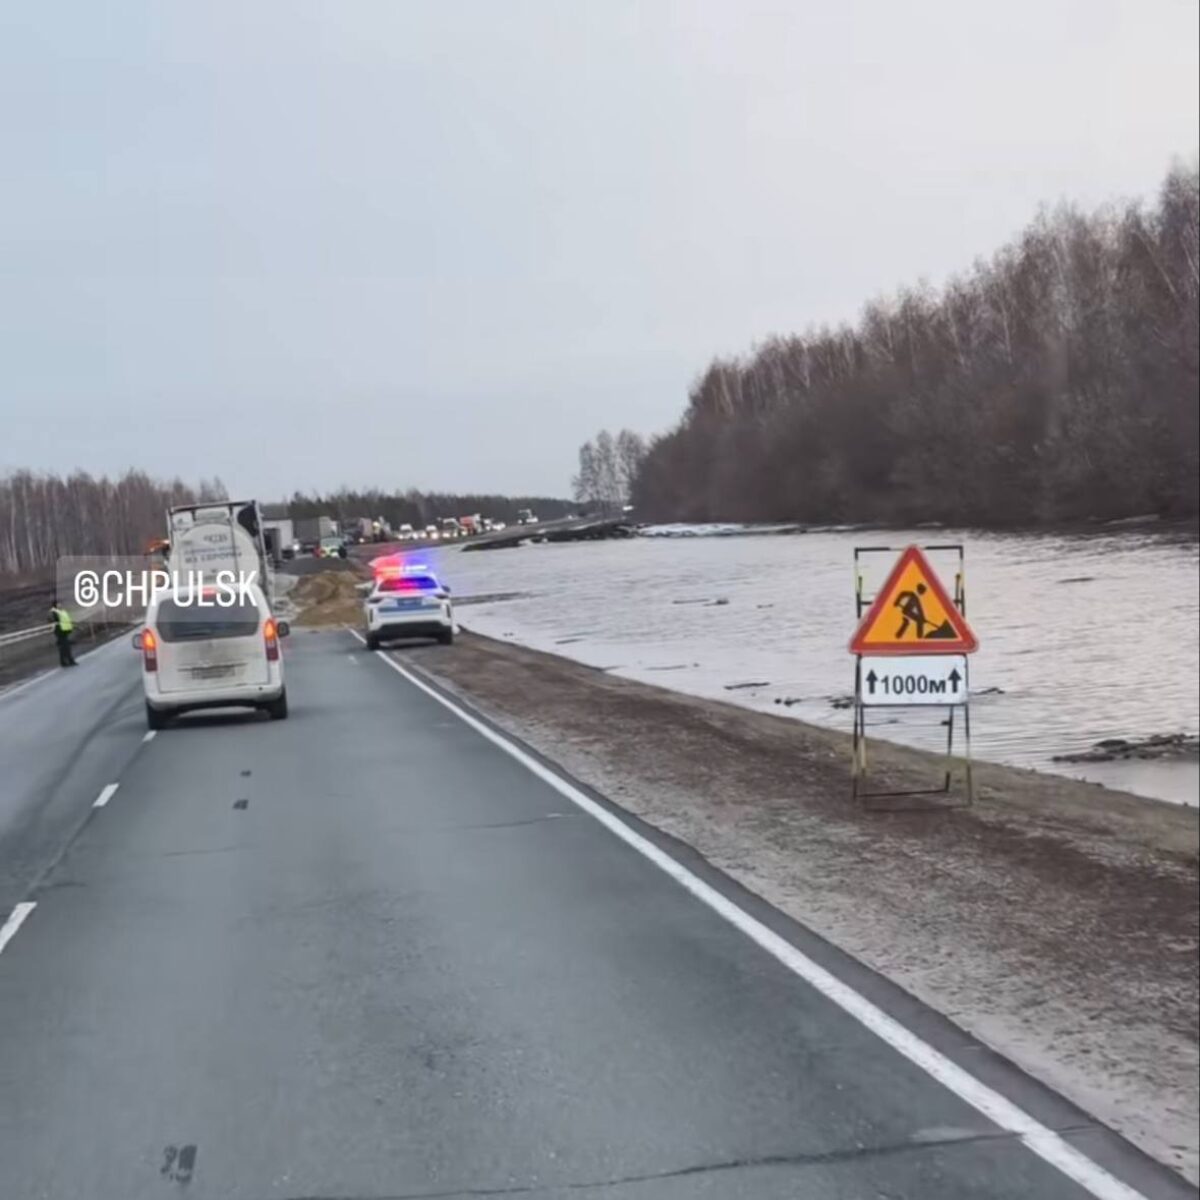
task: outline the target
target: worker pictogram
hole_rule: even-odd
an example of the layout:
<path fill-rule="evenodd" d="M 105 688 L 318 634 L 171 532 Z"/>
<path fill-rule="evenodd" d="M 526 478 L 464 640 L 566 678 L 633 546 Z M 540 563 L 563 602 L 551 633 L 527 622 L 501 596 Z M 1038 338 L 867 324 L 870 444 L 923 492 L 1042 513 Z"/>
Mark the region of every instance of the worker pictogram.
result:
<path fill-rule="evenodd" d="M 850 644 L 852 654 L 965 654 L 977 650 L 978 642 L 962 614 L 951 599 L 921 549 L 914 545 L 904 551 L 861 622 Z"/>

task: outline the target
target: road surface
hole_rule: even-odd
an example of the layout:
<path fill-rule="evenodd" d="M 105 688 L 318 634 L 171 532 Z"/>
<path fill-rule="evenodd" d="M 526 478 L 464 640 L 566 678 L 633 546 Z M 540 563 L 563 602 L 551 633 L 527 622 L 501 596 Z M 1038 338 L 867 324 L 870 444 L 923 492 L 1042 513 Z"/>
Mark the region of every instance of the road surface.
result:
<path fill-rule="evenodd" d="M 288 721 L 199 713 L 146 740 L 136 654 L 120 641 L 0 699 L 0 1197 L 5 1198 L 370 1200 L 494 1196 L 620 1200 L 1052 1200 L 1157 1200 L 1192 1193 L 1071 1108 L 674 847 L 579 793 L 341 632 L 295 634 L 287 645 Z"/>

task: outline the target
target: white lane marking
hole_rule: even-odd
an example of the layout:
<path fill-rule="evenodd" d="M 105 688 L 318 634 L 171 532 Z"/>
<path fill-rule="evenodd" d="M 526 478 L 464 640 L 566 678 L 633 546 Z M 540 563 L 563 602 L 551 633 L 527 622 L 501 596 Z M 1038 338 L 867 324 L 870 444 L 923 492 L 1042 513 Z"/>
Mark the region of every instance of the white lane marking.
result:
<path fill-rule="evenodd" d="M 52 676 L 56 672 L 51 670 L 45 670 L 22 682 L 11 686 L 0 692 L 0 700 L 4 700 L 21 693 L 35 684 Z"/>
<path fill-rule="evenodd" d="M 143 735 L 142 742 L 147 743 L 155 738 L 157 731 L 155 730 L 149 730 Z"/>
<path fill-rule="evenodd" d="M 98 808 L 105 807 L 119 788 L 119 783 L 110 783 L 104 787 L 94 802 L 93 807 Z"/>
<path fill-rule="evenodd" d="M 0 703 L 21 693 L 35 685 L 48 679 L 60 676 L 64 673 L 61 668 L 50 668 L 23 681 L 0 691 Z M 77 655 L 77 663 L 104 651 L 121 641 L 122 637 L 118 636 L 103 645 Z"/>
<path fill-rule="evenodd" d="M 1127 1185 L 1005 1097 L 991 1089 L 719 892 L 610 812 L 507 739 L 420 680 L 388 655 L 378 656 L 386 664 L 596 820 L 662 870 L 785 966 L 898 1052 L 999 1127 L 1019 1137 L 1025 1146 L 1099 1200 L 1149 1200 L 1144 1194 Z"/>
<path fill-rule="evenodd" d="M 353 665 L 357 666 L 359 665 L 356 654 L 350 654 L 348 657 L 349 662 Z"/>
<path fill-rule="evenodd" d="M 16 905 L 8 918 L 0 928 L 0 953 L 2 953 L 7 944 L 15 935 L 25 920 L 36 907 L 36 902 L 21 902 Z"/>

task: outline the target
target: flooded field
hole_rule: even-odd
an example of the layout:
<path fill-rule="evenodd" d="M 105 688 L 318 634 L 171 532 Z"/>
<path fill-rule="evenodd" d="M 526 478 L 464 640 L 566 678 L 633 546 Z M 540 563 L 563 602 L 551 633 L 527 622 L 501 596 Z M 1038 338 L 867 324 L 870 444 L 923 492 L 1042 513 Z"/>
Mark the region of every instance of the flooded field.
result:
<path fill-rule="evenodd" d="M 530 546 L 476 553 L 438 551 L 439 568 L 459 599 L 462 624 L 479 632 L 563 655 L 631 678 L 849 730 L 852 714 L 834 705 L 853 690 L 853 660 L 845 648 L 855 625 L 853 551 L 855 546 L 965 542 L 968 615 L 982 645 L 971 661 L 973 753 L 980 758 L 1070 774 L 1175 802 L 1196 804 L 1200 773 L 1196 760 L 1063 764 L 1053 756 L 1086 751 L 1099 740 L 1197 732 L 1200 722 L 1197 682 L 1200 669 L 1198 550 L 1195 536 L 1125 531 L 1080 536 L 989 534 L 940 530 L 639 538 L 609 542 Z M 879 736 L 930 748 L 944 743 L 943 710 L 882 710 L 872 718 Z M 864 579 L 868 593 L 881 584 L 893 556 L 872 556 Z M 933 563 L 951 582 L 956 558 L 934 553 Z"/>

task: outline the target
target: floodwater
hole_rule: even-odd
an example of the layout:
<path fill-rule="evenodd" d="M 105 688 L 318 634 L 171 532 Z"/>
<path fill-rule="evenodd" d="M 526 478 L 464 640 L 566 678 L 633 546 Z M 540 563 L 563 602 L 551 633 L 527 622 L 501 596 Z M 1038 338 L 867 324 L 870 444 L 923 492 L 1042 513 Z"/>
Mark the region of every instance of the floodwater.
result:
<path fill-rule="evenodd" d="M 981 647 L 971 661 L 972 754 L 979 758 L 1073 775 L 1178 803 L 1197 804 L 1200 772 L 1196 759 L 1077 765 L 1052 762 L 1053 755 L 1086 750 L 1102 738 L 1197 732 L 1200 727 L 1200 555 L 1195 535 L 1125 530 L 1084 535 L 988 533 L 926 530 L 878 533 L 838 531 L 740 536 L 647 537 L 592 543 L 545 544 L 482 552 L 440 551 L 438 568 L 454 590 L 462 624 L 481 633 L 559 654 L 645 682 L 849 730 L 852 714 L 830 702 L 853 692 L 853 659 L 846 647 L 855 626 L 853 550 L 857 545 L 964 544 L 966 607 Z M 945 744 L 944 709 L 872 710 L 872 729 L 880 737 L 931 748 Z M 881 585 L 896 555 L 882 552 L 864 557 L 864 584 L 868 596 Z M 933 552 L 929 557 L 949 588 L 958 565 L 955 553 Z M 486 594 L 508 598 L 473 603 Z"/>

